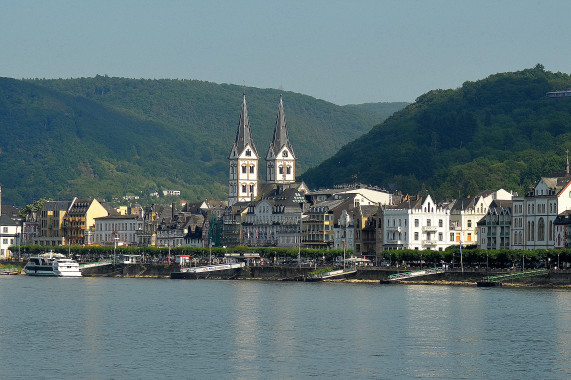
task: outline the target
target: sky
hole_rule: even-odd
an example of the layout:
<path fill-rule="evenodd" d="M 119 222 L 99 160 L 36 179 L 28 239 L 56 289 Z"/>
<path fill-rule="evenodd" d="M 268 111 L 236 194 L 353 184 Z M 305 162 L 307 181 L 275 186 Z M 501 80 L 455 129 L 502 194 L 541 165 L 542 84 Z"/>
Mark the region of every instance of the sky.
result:
<path fill-rule="evenodd" d="M 413 101 L 422 94 L 434 89 L 458 88 L 466 81 L 474 81 L 499 72 L 518 71 L 542 63 L 548 71 L 571 73 L 571 29 L 569 25 L 571 1 L 545 0 L 422 0 L 345 0 L 290 0 L 197 1 L 151 0 L 0 0 L 0 76 L 15 78 L 72 78 L 105 75 L 116 77 L 160 79 L 192 79 L 262 88 L 274 88 L 305 94 L 340 105 L 376 102 Z"/>

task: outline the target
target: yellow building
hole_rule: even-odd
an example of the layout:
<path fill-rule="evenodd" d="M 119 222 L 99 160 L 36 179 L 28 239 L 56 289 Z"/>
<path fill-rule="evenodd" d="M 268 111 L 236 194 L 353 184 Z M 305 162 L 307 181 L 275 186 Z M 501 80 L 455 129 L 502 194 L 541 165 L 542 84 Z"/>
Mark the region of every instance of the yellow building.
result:
<path fill-rule="evenodd" d="M 109 215 L 108 211 L 100 202 L 95 199 L 76 199 L 64 217 L 64 223 L 66 242 L 71 245 L 84 245 L 92 244 L 93 233 L 95 224 L 95 218 L 105 217 Z"/>

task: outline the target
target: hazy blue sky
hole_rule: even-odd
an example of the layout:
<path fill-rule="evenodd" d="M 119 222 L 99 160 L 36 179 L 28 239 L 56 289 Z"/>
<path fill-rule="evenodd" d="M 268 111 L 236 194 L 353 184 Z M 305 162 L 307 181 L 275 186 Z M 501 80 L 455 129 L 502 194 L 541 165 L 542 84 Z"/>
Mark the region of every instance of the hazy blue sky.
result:
<path fill-rule="evenodd" d="M 433 88 L 458 88 L 464 81 L 481 79 L 493 73 L 520 70 L 542 63 L 549 71 L 571 73 L 571 1 L 538 0 L 418 1 L 403 0 L 395 1 L 313 1 L 261 0 L 255 1 L 37 0 L 0 0 L 0 76 L 16 78 L 56 78 L 89 77 L 97 74 L 133 78 L 184 78 L 265 88 L 282 88 L 340 104 L 388 101 L 410 101 Z"/>

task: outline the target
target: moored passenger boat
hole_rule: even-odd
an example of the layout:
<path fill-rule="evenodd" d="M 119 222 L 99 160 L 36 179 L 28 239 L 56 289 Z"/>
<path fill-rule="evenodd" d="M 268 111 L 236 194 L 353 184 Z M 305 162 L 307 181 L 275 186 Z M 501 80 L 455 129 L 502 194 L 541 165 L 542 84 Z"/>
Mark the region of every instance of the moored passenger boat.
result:
<path fill-rule="evenodd" d="M 81 277 L 82 275 L 78 263 L 62 254 L 51 251 L 50 252 L 31 257 L 24 268 L 24 272 L 28 275 L 33 276 L 73 277 Z"/>

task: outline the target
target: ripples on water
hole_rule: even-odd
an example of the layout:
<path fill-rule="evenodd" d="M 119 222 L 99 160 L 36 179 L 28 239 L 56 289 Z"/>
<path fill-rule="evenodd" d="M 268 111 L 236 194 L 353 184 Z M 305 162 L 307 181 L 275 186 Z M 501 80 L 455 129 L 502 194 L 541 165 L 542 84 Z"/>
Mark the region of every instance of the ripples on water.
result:
<path fill-rule="evenodd" d="M 483 289 L 468 287 L 372 285 L 368 284 L 293 283 L 249 281 L 169 280 L 96 278 L 65 279 L 6 276 L 0 278 L 0 378 L 85 378 L 89 379 L 222 378 L 251 379 L 286 378 L 444 378 L 565 379 L 571 377 L 571 293 L 566 290 L 520 289 Z"/>

